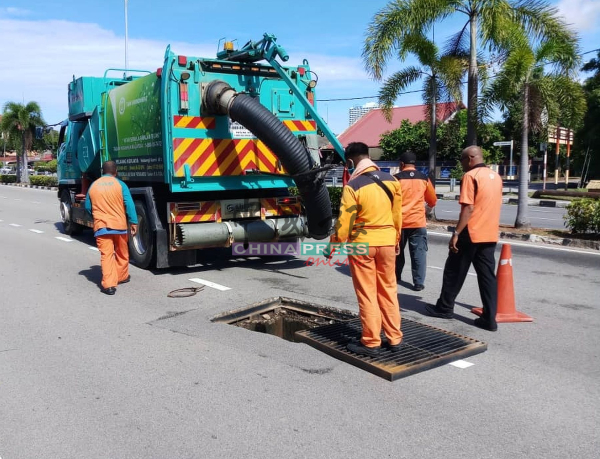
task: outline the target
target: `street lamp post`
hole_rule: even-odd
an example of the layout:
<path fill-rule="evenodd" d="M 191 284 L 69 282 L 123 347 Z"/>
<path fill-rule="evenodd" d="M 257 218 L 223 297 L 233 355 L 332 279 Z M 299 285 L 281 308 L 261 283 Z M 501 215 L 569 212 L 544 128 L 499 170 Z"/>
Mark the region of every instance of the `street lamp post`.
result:
<path fill-rule="evenodd" d="M 127 72 L 128 68 L 128 0 L 124 0 L 125 16 L 125 69 Z"/>

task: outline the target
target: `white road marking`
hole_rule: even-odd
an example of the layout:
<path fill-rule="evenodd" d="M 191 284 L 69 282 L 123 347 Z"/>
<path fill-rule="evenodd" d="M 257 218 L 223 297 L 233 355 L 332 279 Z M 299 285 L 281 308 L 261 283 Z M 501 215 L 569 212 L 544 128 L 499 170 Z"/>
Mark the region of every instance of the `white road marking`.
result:
<path fill-rule="evenodd" d="M 56 239 L 66 242 L 72 242 L 73 240 L 69 238 L 59 237 L 55 237 Z"/>
<path fill-rule="evenodd" d="M 34 229 L 29 229 L 29 231 L 39 234 L 41 234 L 45 232 L 40 230 Z"/>
<path fill-rule="evenodd" d="M 532 217 L 537 220 L 541 220 L 558 221 L 564 221 L 561 219 L 548 218 L 540 217 Z"/>
<path fill-rule="evenodd" d="M 30 201 L 35 204 L 40 204 L 40 202 L 36 201 Z"/>
<path fill-rule="evenodd" d="M 188 279 L 190 280 L 190 281 L 204 285 L 221 291 L 225 291 L 230 290 L 230 288 L 213 282 L 197 278 Z"/>
<path fill-rule="evenodd" d="M 458 360 L 456 361 L 452 362 L 448 365 L 451 365 L 461 369 L 465 369 L 475 364 L 468 362 L 464 360 Z"/>
<path fill-rule="evenodd" d="M 12 223 L 8 225 L 10 226 L 17 227 L 21 227 L 21 225 L 19 224 Z"/>
<path fill-rule="evenodd" d="M 587 254 L 591 255 L 600 256 L 600 251 L 595 252 L 582 250 L 578 250 L 544 245 L 532 243 L 509 241 L 511 242 L 505 242 L 502 240 L 498 242 L 501 244 L 506 243 L 515 246 L 527 247 L 532 248 L 537 248 L 549 250 L 560 251 L 582 254 Z M 448 233 L 441 233 L 430 231 L 428 231 L 428 234 L 433 234 L 450 238 L 452 234 Z"/>
<path fill-rule="evenodd" d="M 21 201 L 21 199 L 19 198 L 14 198 L 15 201 Z"/>
<path fill-rule="evenodd" d="M 100 250 L 96 247 L 87 247 L 91 250 L 98 251 Z"/>

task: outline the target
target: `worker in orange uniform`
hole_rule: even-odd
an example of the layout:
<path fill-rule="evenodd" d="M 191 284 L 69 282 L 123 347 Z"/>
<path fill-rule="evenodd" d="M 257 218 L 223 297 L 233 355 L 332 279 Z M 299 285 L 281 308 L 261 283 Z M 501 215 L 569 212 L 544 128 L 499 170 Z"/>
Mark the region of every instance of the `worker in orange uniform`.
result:
<path fill-rule="evenodd" d="M 395 271 L 395 257 L 397 252 L 402 222 L 401 210 L 402 204 L 400 184 L 392 175 L 381 171 L 369 158 L 367 145 L 360 142 L 353 142 L 348 145 L 345 151 L 347 168 L 352 174 L 348 183 L 343 190 L 340 212 L 331 241 L 336 244 L 346 242 L 368 244 L 367 253 L 359 255 L 348 255 L 353 285 L 358 299 L 362 332 L 360 342 L 352 342 L 347 345 L 348 350 L 355 353 L 373 357 L 381 352 L 381 340 L 380 335 L 382 327 L 388 342 L 388 348 L 394 352 L 399 350 L 402 337 Z"/>
<path fill-rule="evenodd" d="M 426 313 L 431 316 L 448 319 L 452 319 L 455 300 L 462 287 L 471 263 L 475 267 L 483 309 L 482 316 L 474 320 L 474 326 L 491 331 L 497 331 L 496 315 L 497 309 L 497 281 L 495 273 L 495 250 L 499 235 L 499 225 L 502 200 L 502 180 L 499 175 L 484 164 L 481 148 L 477 146 L 470 146 L 463 150 L 461 157 L 461 165 L 466 172 L 461 181 L 459 202 L 461 207 L 458 223 L 449 243 L 449 254 L 444 268 L 442 290 L 435 306 L 426 305 Z"/>
<path fill-rule="evenodd" d="M 128 236 L 127 231 L 128 221 L 132 237 L 137 231 L 137 216 L 134 203 L 128 188 L 122 181 L 116 178 L 117 170 L 115 161 L 108 161 L 103 164 L 102 169 L 103 175 L 92 184 L 86 197 L 85 208 L 93 216 L 94 224 L 94 234 L 101 256 L 102 284 L 102 292 L 109 295 L 115 295 L 117 284 L 130 282 L 129 267 Z"/>
<path fill-rule="evenodd" d="M 425 203 L 431 208 L 435 207 L 437 200 L 435 189 L 427 176 L 415 169 L 416 156 L 411 150 L 401 154 L 400 163 L 401 172 L 395 175 L 401 184 L 402 194 L 402 228 L 400 248 L 400 253 L 396 259 L 396 271 L 397 281 L 400 281 L 403 268 L 405 264 L 404 250 L 408 243 L 411 262 L 411 268 L 414 291 L 420 291 L 425 288 L 426 268 L 426 261 L 428 246 L 427 242 L 426 213 Z"/>

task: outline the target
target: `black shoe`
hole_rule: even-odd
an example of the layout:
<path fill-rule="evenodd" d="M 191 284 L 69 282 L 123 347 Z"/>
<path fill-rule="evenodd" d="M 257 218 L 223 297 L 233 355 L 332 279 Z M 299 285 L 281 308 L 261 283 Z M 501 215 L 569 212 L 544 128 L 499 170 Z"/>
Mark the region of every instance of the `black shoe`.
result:
<path fill-rule="evenodd" d="M 413 291 L 420 291 L 424 290 L 425 286 L 421 284 L 415 284 L 413 289 L 415 290 Z"/>
<path fill-rule="evenodd" d="M 116 292 L 116 288 L 114 287 L 108 287 L 110 288 L 102 289 L 102 292 L 108 295 L 114 295 Z"/>
<path fill-rule="evenodd" d="M 425 314 L 429 316 L 438 318 L 447 319 L 452 319 L 454 314 L 450 313 L 445 313 L 438 311 L 436 307 L 432 305 L 426 303 L 425 308 Z"/>
<path fill-rule="evenodd" d="M 371 357 L 376 357 L 379 355 L 381 348 L 379 347 L 369 347 L 365 346 L 361 343 L 350 342 L 347 346 L 347 349 L 352 352 L 357 354 L 366 356 Z"/>
<path fill-rule="evenodd" d="M 118 284 L 122 284 L 130 282 L 131 278 L 130 274 L 126 279 L 123 280 L 118 282 Z"/>
<path fill-rule="evenodd" d="M 400 351 L 402 348 L 402 342 L 399 343 L 394 345 L 392 345 L 388 344 L 387 347 L 388 350 L 393 353 L 400 352 Z"/>
<path fill-rule="evenodd" d="M 487 321 L 480 317 L 474 320 L 474 325 L 478 327 L 492 332 L 497 331 L 497 323 L 491 323 Z"/>

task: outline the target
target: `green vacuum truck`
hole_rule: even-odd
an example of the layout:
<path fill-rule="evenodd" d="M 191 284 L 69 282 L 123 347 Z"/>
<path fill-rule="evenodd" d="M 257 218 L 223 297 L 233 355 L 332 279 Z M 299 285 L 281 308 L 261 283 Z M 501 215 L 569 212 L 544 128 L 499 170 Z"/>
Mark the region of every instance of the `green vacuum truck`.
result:
<path fill-rule="evenodd" d="M 75 77 L 68 86 L 69 118 L 61 124 L 58 155 L 59 201 L 64 232 L 74 234 L 94 224 L 83 205 L 88 188 L 100 176 L 103 162 L 115 160 L 119 176 L 131 189 L 139 221 L 138 233 L 129 239 L 130 260 L 142 268 L 194 265 L 200 249 L 211 247 L 229 247 L 234 242 L 296 241 L 305 237 L 324 239 L 332 232 L 332 210 L 324 179 L 327 168 L 321 165 L 316 136 L 325 135 L 343 160 L 343 148 L 316 110 L 315 87 L 317 81 L 306 60 L 296 66 L 283 66 L 289 57 L 273 35 L 265 34 L 259 42 L 251 41 L 239 49 L 227 40 L 215 58 L 200 58 L 174 54 L 167 46 L 163 65 L 154 72 L 108 69 L 102 77 Z M 289 188 L 298 187 L 298 195 L 291 195 Z"/>

